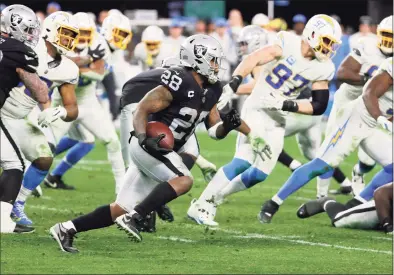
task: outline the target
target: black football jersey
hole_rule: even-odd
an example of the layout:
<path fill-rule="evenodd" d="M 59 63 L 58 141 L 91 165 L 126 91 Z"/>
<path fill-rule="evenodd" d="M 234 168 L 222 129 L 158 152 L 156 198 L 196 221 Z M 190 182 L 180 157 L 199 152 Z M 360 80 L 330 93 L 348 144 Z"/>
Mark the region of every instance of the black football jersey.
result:
<path fill-rule="evenodd" d="M 11 90 L 19 84 L 20 80 L 19 76 L 16 71 L 16 68 L 20 68 L 32 73 L 35 73 L 38 66 L 38 57 L 34 50 L 24 44 L 24 43 L 14 39 L 0 36 L 0 108 L 2 107 Z"/>
<path fill-rule="evenodd" d="M 188 68 L 175 66 L 170 68 L 160 68 L 144 72 L 129 80 L 123 87 L 121 102 L 122 107 L 132 103 L 137 103 L 151 90 L 160 85 L 165 86 L 172 93 L 173 100 L 167 108 L 150 116 L 149 121 L 158 121 L 168 125 L 174 134 L 175 142 L 174 150 L 176 151 L 180 149 L 194 132 L 196 126 L 206 118 L 213 107 L 221 97 L 222 89 L 220 82 L 213 84 L 206 84 L 202 89 L 195 80 L 192 74 L 192 70 Z"/>

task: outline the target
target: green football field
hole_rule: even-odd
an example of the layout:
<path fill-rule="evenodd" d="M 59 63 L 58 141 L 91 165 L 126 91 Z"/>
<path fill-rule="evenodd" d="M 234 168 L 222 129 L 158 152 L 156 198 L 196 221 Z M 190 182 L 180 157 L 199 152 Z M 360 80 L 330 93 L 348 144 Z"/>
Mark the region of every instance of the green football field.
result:
<path fill-rule="evenodd" d="M 297 219 L 296 209 L 305 201 L 315 197 L 316 181 L 310 183 L 287 200 L 273 219 L 272 224 L 260 224 L 256 217 L 263 202 L 271 197 L 290 175 L 290 171 L 279 163 L 268 180 L 248 190 L 232 196 L 218 209 L 217 220 L 221 225 L 217 231 L 194 224 L 186 218 L 186 212 L 192 198 L 197 197 L 206 185 L 197 167 L 193 169 L 195 184 L 190 192 L 169 204 L 174 213 L 176 220 L 172 223 L 165 223 L 159 220 L 156 233 L 143 235 L 144 240 L 140 243 L 131 243 L 125 234 L 114 227 L 79 234 L 74 245 L 80 250 L 80 254 L 68 254 L 61 252 L 56 242 L 49 237 L 48 229 L 57 222 L 68 220 L 114 200 L 114 182 L 109 164 L 106 160 L 106 151 L 102 145 L 97 145 L 95 149 L 79 164 L 65 176 L 65 181 L 76 186 L 77 191 L 60 191 L 44 189 L 44 196 L 40 198 L 30 198 L 26 207 L 28 216 L 36 223 L 36 233 L 21 235 L 1 235 L 1 273 L 55 274 L 146 273 L 162 274 L 167 273 L 207 273 L 211 274 L 226 273 L 280 273 L 315 274 L 319 273 L 388 274 L 393 271 L 392 237 L 378 232 L 333 228 L 325 213 L 306 220 Z M 210 139 L 205 135 L 200 135 L 200 145 L 203 156 L 215 163 L 218 167 L 231 160 L 234 150 L 235 135 L 229 136 L 226 140 L 218 142 Z M 303 161 L 294 138 L 288 138 L 286 142 L 286 148 L 289 153 Z M 342 166 L 348 176 L 356 159 L 353 154 Z M 338 196 L 338 200 L 345 202 L 350 197 Z M 368 175 L 368 181 L 377 169 Z M 336 183 L 332 182 L 332 187 L 337 187 Z"/>

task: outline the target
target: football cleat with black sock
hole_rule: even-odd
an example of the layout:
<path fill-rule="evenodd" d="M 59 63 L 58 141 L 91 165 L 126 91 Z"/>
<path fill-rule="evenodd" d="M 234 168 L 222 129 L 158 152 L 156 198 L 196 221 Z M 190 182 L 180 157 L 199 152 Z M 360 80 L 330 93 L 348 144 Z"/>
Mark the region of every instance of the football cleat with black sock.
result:
<path fill-rule="evenodd" d="M 299 209 L 297 211 L 297 216 L 302 219 L 310 217 L 320 213 L 325 212 L 323 207 L 325 202 L 329 200 L 334 200 L 334 199 L 327 197 L 323 197 L 318 199 L 309 201 L 301 205 Z"/>
<path fill-rule="evenodd" d="M 278 211 L 279 207 L 279 205 L 273 201 L 271 200 L 267 200 L 262 206 L 262 208 L 259 214 L 258 215 L 258 220 L 262 223 L 270 223 L 274 214 Z"/>
<path fill-rule="evenodd" d="M 67 229 L 60 223 L 56 224 L 50 228 L 50 234 L 54 240 L 58 243 L 61 250 L 65 252 L 72 253 L 77 253 L 79 252 L 77 248 L 73 247 L 73 241 L 75 236 L 76 239 L 76 231 L 73 229 Z"/>
<path fill-rule="evenodd" d="M 73 186 L 65 184 L 63 180 L 62 181 L 61 176 L 53 176 L 49 174 L 48 174 L 44 180 L 44 183 L 46 187 L 54 189 L 75 190 L 74 189 L 76 188 Z"/>
<path fill-rule="evenodd" d="M 139 214 L 135 212 L 135 213 L 131 215 L 129 214 L 125 214 L 121 216 L 120 216 L 115 220 L 115 224 L 116 224 L 119 230 L 125 231 L 128 236 L 132 241 L 136 242 L 140 242 L 142 241 L 142 237 L 140 233 L 147 226 L 147 222 L 146 219 L 142 218 Z"/>
<path fill-rule="evenodd" d="M 142 227 L 140 231 L 139 229 L 140 232 L 152 233 L 156 232 L 156 213 L 157 212 L 153 211 L 149 214 L 148 214 L 146 218 L 145 217 L 144 226 L 146 223 L 146 226 Z"/>
<path fill-rule="evenodd" d="M 174 217 L 172 212 L 170 208 L 166 205 L 164 205 L 157 209 L 156 211 L 158 215 L 161 220 L 169 222 L 173 222 L 174 221 Z"/>

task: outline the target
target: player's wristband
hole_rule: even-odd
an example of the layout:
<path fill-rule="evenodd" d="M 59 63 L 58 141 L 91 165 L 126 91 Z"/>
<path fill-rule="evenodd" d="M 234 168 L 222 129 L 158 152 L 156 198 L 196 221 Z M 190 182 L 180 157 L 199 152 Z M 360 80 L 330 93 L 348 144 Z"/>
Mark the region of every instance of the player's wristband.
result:
<path fill-rule="evenodd" d="M 231 88 L 235 94 L 243 79 L 244 78 L 240 75 L 235 75 L 237 76 L 233 76 L 229 83 L 228 83 Z"/>
<path fill-rule="evenodd" d="M 297 102 L 290 100 L 285 100 L 283 103 L 282 110 L 284 111 L 293 112 L 297 112 L 299 108 L 298 104 L 297 103 Z"/>

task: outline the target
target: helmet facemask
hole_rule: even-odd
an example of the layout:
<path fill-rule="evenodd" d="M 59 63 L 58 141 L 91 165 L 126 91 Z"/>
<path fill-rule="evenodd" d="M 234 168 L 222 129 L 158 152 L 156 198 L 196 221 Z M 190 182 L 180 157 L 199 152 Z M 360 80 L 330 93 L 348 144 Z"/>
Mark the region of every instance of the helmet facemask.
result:
<path fill-rule="evenodd" d="M 57 31 L 56 38 L 54 44 L 61 50 L 63 49 L 67 51 L 71 51 L 74 50 L 78 40 L 79 30 L 74 28 L 62 25 L 57 29 Z"/>
<path fill-rule="evenodd" d="M 212 55 L 208 52 L 206 55 L 195 61 L 200 64 L 199 65 L 196 69 L 195 67 L 196 72 L 206 77 L 207 77 L 209 83 L 212 84 L 216 83 L 224 72 L 225 70 L 221 65 L 223 57 L 219 57 Z"/>
<path fill-rule="evenodd" d="M 384 54 L 388 55 L 392 55 L 393 53 L 393 34 L 392 30 L 379 30 L 377 31 L 378 39 L 378 46 Z"/>
<path fill-rule="evenodd" d="M 82 50 L 90 46 L 91 46 L 92 42 L 93 42 L 94 34 L 95 30 L 92 28 L 79 28 L 79 34 L 77 38 L 76 47 L 77 48 L 81 50 Z"/>
<path fill-rule="evenodd" d="M 127 46 L 131 40 L 132 36 L 132 35 L 131 31 L 125 29 L 117 28 L 116 27 L 112 29 L 112 38 L 109 42 L 115 46 L 116 48 L 124 50 Z"/>
<path fill-rule="evenodd" d="M 327 60 L 333 57 L 340 46 L 341 42 L 336 41 L 336 39 L 332 37 L 328 36 L 320 36 L 319 39 L 318 45 L 315 47 L 313 49 L 315 53 L 316 58 L 320 60 Z"/>
<path fill-rule="evenodd" d="M 151 54 L 153 56 L 157 56 L 159 54 L 161 45 L 161 41 L 144 41 L 146 48 L 149 54 Z"/>

